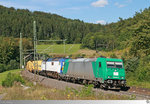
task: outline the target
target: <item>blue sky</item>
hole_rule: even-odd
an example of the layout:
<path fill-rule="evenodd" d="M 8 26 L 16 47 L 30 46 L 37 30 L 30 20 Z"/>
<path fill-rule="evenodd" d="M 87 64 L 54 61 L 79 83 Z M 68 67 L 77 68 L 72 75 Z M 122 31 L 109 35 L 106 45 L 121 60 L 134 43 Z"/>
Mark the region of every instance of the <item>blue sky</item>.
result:
<path fill-rule="evenodd" d="M 41 11 L 53 13 L 60 15 L 67 18 L 75 19 L 79 19 L 85 21 L 83 22 L 95 23 L 99 23 L 103 24 L 107 23 L 116 22 L 119 20 L 119 17 L 126 19 L 134 16 L 135 12 L 139 12 L 139 11 L 149 7 L 150 5 L 150 0 L 0 0 L 0 5 L 2 5 L 8 7 L 12 7 L 24 9 L 28 9 L 32 11 Z"/>

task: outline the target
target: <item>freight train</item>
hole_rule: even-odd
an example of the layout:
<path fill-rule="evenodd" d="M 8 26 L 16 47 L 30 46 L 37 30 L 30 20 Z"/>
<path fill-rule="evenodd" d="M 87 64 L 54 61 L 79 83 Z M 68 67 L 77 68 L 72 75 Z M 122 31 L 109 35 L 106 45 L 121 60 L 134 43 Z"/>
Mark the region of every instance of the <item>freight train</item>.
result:
<path fill-rule="evenodd" d="M 57 79 L 62 80 L 68 81 L 76 83 L 87 84 L 92 84 L 96 87 L 98 87 L 106 89 L 115 87 L 116 88 L 126 89 L 126 84 L 125 71 L 122 59 L 108 58 L 98 57 L 100 58 L 81 58 L 77 59 L 55 58 L 53 59 L 51 58 L 46 61 L 38 60 L 40 61 L 32 61 L 34 62 L 29 61 L 27 62 L 26 69 L 30 71 L 31 72 L 35 72 L 40 74 L 41 75 Z"/>

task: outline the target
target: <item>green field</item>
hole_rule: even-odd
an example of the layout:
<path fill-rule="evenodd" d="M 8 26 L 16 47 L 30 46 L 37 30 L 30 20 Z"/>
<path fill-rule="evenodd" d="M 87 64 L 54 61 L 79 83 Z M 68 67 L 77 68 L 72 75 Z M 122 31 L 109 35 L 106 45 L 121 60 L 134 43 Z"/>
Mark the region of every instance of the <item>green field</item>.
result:
<path fill-rule="evenodd" d="M 2 85 L 2 81 L 4 81 L 6 77 L 9 72 L 13 73 L 17 73 L 21 71 L 21 69 L 15 69 L 17 70 L 12 70 L 0 73 L 0 87 Z"/>
<path fill-rule="evenodd" d="M 42 53 L 53 54 L 64 54 L 64 45 L 63 44 L 61 45 L 54 44 L 56 45 L 37 45 L 37 49 L 38 53 Z M 68 54 L 72 54 L 76 52 L 80 49 L 80 45 L 82 44 L 66 44 L 65 47 L 65 53 Z"/>

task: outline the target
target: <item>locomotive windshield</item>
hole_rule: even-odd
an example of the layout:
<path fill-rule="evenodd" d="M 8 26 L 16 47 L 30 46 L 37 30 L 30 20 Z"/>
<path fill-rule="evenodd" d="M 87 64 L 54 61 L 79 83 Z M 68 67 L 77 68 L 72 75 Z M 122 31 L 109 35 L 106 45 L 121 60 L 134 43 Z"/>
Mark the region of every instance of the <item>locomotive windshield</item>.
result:
<path fill-rule="evenodd" d="M 123 68 L 123 66 L 122 62 L 109 62 L 111 61 L 107 62 L 107 67 L 110 68 Z"/>

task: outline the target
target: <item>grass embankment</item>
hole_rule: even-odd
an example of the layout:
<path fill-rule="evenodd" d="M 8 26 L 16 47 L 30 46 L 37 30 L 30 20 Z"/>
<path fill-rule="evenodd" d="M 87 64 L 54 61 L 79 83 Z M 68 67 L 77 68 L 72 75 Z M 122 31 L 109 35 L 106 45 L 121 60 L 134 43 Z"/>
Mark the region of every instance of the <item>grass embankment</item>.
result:
<path fill-rule="evenodd" d="M 37 45 L 37 47 L 38 53 L 42 53 L 53 54 L 64 54 L 64 45 L 63 44 L 61 45 L 56 44 L 52 45 Z M 76 52 L 80 49 L 80 45 L 82 44 L 66 44 L 65 47 L 65 53 L 68 55 L 72 54 Z"/>
<path fill-rule="evenodd" d="M 32 82 L 28 81 L 29 80 L 24 79 L 25 81 L 24 86 L 26 87 L 21 86 L 21 83 L 19 82 L 14 82 L 14 85 L 11 87 L 0 87 L 0 94 L 6 94 L 6 96 L 4 96 L 3 100 L 122 100 L 135 99 L 135 97 L 123 96 L 111 94 L 107 94 L 100 92 L 95 92 L 92 90 L 93 86 L 91 85 L 89 86 L 76 89 L 70 88 L 66 88 L 66 90 L 61 90 L 53 88 L 47 87 L 37 84 L 36 85 Z M 9 72 L 19 74 L 21 70 L 17 69 L 19 70 L 13 70 L 1 73 L 3 80 L 0 81 L 2 82 L 7 76 L 7 75 Z M 25 88 L 28 87 L 28 89 Z"/>
<path fill-rule="evenodd" d="M 14 69 L 16 70 L 12 70 L 6 71 L 2 73 L 0 73 L 0 87 L 2 85 L 2 81 L 4 81 L 7 76 L 7 75 L 9 72 L 14 73 L 19 73 L 23 70 L 21 69 Z"/>
<path fill-rule="evenodd" d="M 16 83 L 13 87 L 9 88 L 3 88 L 3 89 L 7 94 L 3 100 L 128 100 L 135 99 L 135 97 L 133 96 L 130 97 L 123 95 L 122 96 L 118 95 L 110 94 L 98 93 L 92 91 L 92 87 L 91 86 L 85 87 L 78 89 L 66 88 L 66 90 L 60 90 L 53 88 L 45 87 L 38 84 L 34 85 L 33 83 L 27 81 L 26 84 L 26 86 L 29 86 L 29 88 L 25 90 L 25 89 L 18 84 Z"/>
<path fill-rule="evenodd" d="M 150 89 L 150 82 L 141 82 L 133 79 L 127 78 L 127 86 L 141 88 L 145 88 Z"/>

